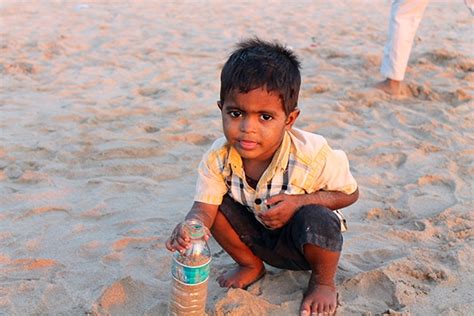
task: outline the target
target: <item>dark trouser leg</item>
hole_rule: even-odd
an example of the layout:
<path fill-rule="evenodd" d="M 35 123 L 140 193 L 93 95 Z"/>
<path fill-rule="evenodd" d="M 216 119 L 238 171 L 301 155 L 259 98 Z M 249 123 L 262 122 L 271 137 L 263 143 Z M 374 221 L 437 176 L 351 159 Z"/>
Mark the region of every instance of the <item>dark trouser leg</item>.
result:
<path fill-rule="evenodd" d="M 212 234 L 216 240 L 227 253 L 235 260 L 238 265 L 236 268 L 230 271 L 226 271 L 216 279 L 222 287 L 226 287 L 245 288 L 260 278 L 264 274 L 265 270 L 262 260 L 252 252 L 252 250 L 241 240 L 241 236 L 236 231 L 227 218 L 223 215 L 222 211 L 228 212 L 233 210 L 229 208 L 232 204 L 228 197 L 226 196 L 223 203 L 220 207 L 211 230 Z"/>
<path fill-rule="evenodd" d="M 299 239 L 298 245 L 302 245 L 305 258 L 311 268 L 312 273 L 301 305 L 300 310 L 308 313 L 334 313 L 337 306 L 337 297 L 335 281 L 335 277 L 342 247 L 342 235 L 340 231 L 340 223 L 338 218 L 331 211 L 321 207 L 311 205 L 300 209 L 305 213 L 299 214 L 304 218 L 301 222 L 307 222 L 303 226 L 306 233 Z"/>
<path fill-rule="evenodd" d="M 308 205 L 301 208 L 286 225 L 281 230 L 273 248 L 274 252 L 274 256 L 273 260 L 266 260 L 270 264 L 282 268 L 294 270 L 313 270 L 312 263 L 306 255 L 306 247 L 314 246 L 330 252 L 339 253 L 342 249 L 343 238 L 340 228 L 340 220 L 332 211 L 324 207 L 317 205 Z"/>
<path fill-rule="evenodd" d="M 342 235 L 340 231 L 340 222 L 338 217 L 330 210 L 321 206 L 315 205 L 308 205 L 301 208 L 285 226 L 280 229 L 274 230 L 269 230 L 262 226 L 246 208 L 229 197 L 225 196 L 219 212 L 225 217 L 242 242 L 258 257 L 268 264 L 282 269 L 299 270 L 312 270 L 311 266 L 305 257 L 304 245 L 308 244 L 317 246 L 330 251 L 340 252 L 342 248 Z"/>

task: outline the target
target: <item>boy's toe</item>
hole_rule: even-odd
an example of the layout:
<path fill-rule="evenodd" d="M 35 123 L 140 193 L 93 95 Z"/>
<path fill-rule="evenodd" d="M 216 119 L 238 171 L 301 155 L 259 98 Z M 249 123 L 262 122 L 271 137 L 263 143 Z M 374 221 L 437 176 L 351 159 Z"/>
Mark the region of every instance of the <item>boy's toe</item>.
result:
<path fill-rule="evenodd" d="M 310 315 L 311 307 L 308 303 L 304 302 L 303 302 L 300 308 L 300 316 L 308 316 Z"/>

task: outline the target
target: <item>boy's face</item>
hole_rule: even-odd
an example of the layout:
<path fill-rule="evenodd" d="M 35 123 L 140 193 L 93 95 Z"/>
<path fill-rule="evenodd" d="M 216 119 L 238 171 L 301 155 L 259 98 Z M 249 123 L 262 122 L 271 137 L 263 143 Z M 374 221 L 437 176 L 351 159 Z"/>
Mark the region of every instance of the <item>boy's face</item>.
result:
<path fill-rule="evenodd" d="M 267 92 L 267 90 L 262 88 L 258 88 L 245 93 L 235 93 L 227 98 L 223 104 L 218 101 L 218 105 L 221 110 L 224 134 L 227 140 L 238 152 L 241 156 L 243 160 L 251 160 L 266 161 L 270 160 L 275 152 L 279 147 L 282 141 L 285 130 L 290 130 L 298 115 L 300 110 L 295 110 L 287 116 L 284 111 L 283 104 L 277 92 Z"/>

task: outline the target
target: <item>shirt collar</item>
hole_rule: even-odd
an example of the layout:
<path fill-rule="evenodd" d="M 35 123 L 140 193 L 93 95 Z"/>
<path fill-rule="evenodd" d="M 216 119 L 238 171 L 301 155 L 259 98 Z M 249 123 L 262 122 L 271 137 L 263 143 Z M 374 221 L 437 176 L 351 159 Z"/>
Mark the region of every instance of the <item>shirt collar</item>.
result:
<path fill-rule="evenodd" d="M 228 164 L 231 168 L 234 174 L 236 174 L 240 177 L 243 178 L 243 163 L 240 155 L 237 151 L 233 146 L 230 146 L 230 148 L 228 156 Z"/>
<path fill-rule="evenodd" d="M 285 170 L 287 166 L 289 158 L 290 149 L 291 143 L 291 138 L 286 130 L 281 144 L 279 148 L 274 155 L 272 160 L 270 164 L 264 173 L 261 178 L 265 183 L 272 179 L 277 172 L 281 172 Z"/>

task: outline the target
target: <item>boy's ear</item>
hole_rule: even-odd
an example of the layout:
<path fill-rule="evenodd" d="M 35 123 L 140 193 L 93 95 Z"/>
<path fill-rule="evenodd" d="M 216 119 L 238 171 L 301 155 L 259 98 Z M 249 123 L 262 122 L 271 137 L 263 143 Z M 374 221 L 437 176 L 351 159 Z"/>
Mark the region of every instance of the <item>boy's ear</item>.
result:
<path fill-rule="evenodd" d="M 217 101 L 217 106 L 218 106 L 220 110 L 222 110 L 223 104 L 224 103 L 220 100 Z"/>
<path fill-rule="evenodd" d="M 300 113 L 300 110 L 297 108 L 296 108 L 288 115 L 285 124 L 286 122 L 286 129 L 291 129 L 296 120 Z"/>

